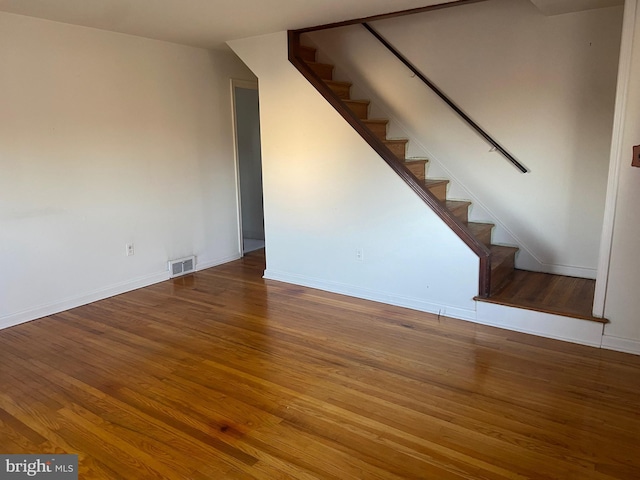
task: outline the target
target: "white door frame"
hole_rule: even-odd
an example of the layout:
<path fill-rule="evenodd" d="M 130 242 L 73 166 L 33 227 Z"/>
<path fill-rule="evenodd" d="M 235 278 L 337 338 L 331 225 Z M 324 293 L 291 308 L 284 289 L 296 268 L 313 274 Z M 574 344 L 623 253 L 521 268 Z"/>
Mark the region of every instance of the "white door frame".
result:
<path fill-rule="evenodd" d="M 623 150 L 623 141 L 632 56 L 632 49 L 636 24 L 636 14 L 638 6 L 638 0 L 625 0 L 622 31 L 615 108 L 607 189 L 598 265 L 593 310 L 593 315 L 597 317 L 604 317 L 614 227 L 621 166 L 628 160 L 629 152 Z"/>

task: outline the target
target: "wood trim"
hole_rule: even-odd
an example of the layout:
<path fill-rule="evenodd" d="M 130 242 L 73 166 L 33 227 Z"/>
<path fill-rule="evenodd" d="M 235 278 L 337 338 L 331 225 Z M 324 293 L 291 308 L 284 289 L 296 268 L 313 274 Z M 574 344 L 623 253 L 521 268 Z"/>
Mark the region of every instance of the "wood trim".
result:
<path fill-rule="evenodd" d="M 355 19 L 310 27 L 294 30 L 299 33 L 304 33 L 340 27 L 365 23 L 397 17 L 410 15 L 443 9 L 483 2 L 488 0 L 456 0 L 456 1 L 421 7 L 393 12 Z"/>
<path fill-rule="evenodd" d="M 479 292 L 479 297 L 488 297 L 490 293 L 490 250 L 471 233 L 469 229 L 448 210 L 444 206 L 426 186 L 415 178 L 404 164 L 402 164 L 381 139 L 372 132 L 355 113 L 345 106 L 343 102 L 303 60 L 298 54 L 301 31 L 288 31 L 288 52 L 289 60 L 297 69 L 383 159 L 400 177 L 455 233 L 480 259 Z"/>

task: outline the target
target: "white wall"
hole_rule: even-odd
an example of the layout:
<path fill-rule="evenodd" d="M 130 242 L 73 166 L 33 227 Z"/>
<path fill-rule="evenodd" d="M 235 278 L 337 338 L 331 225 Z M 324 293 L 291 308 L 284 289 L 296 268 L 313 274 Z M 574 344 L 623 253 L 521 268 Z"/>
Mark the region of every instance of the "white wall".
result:
<path fill-rule="evenodd" d="M 233 41 L 228 44 L 259 78 L 265 225 L 267 261 L 265 277 L 438 313 L 460 318 L 475 318 L 475 306 L 472 299 L 478 288 L 478 259 L 351 128 L 287 60 L 287 42 L 286 31 L 275 34 Z M 357 261 L 355 252 L 361 248 L 365 258 Z"/>
<path fill-rule="evenodd" d="M 489 146 L 468 127 L 360 26 L 314 33 L 310 39 L 338 66 L 337 73 L 356 82 L 355 95 L 370 96 L 379 107 L 378 115 L 392 117 L 391 136 L 410 136 L 410 154 L 427 156 L 432 160 L 429 176 L 451 178 L 450 197 L 474 200 L 471 219 L 497 222 L 493 241 L 522 247 L 516 261 L 519 268 L 595 278 L 604 207 L 614 102 L 622 7 L 614 7 L 545 18 L 528 0 L 494 0 L 486 2 L 376 22 L 372 25 L 438 85 L 474 119 L 531 170 L 523 176 L 497 153 L 489 153 Z"/>
<path fill-rule="evenodd" d="M 640 12 L 634 0 L 629 2 L 630 28 L 634 30 L 627 98 L 623 116 L 624 128 L 622 133 L 620 167 L 617 173 L 617 196 L 614 195 L 615 209 L 615 217 L 609 275 L 605 303 L 605 316 L 612 322 L 605 327 L 604 346 L 640 354 L 640 297 L 637 290 L 640 279 L 640 255 L 638 249 L 640 242 L 640 218 L 638 214 L 640 202 L 640 168 L 631 167 L 632 151 L 633 146 L 640 144 Z"/>
<path fill-rule="evenodd" d="M 239 257 L 237 205 L 231 116 L 230 77 L 252 79 L 254 75 L 230 52 L 216 52 L 4 13 L 0 15 L 0 328 L 167 278 L 166 260 L 197 254 L 199 268 Z M 125 257 L 125 243 L 135 244 L 135 256 Z"/>

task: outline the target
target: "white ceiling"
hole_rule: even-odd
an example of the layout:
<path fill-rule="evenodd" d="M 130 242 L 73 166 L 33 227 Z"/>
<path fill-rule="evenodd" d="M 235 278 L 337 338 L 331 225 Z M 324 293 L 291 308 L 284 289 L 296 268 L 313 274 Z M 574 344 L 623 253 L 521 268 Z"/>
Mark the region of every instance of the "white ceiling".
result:
<path fill-rule="evenodd" d="M 541 12 L 547 15 L 555 15 L 584 10 L 608 7 L 620 5 L 624 5 L 624 0 L 531 0 L 531 2 L 539 8 Z"/>
<path fill-rule="evenodd" d="M 444 0 L 0 0 L 0 11 L 35 17 L 178 43 L 208 48 L 220 48 L 228 40 L 305 27 L 452 1 Z"/>
<path fill-rule="evenodd" d="M 225 41 L 279 31 L 300 28 L 436 4 L 450 2 L 455 0 L 0 0 L 0 11 L 90 27 L 206 48 L 222 48 Z M 544 14 L 549 15 L 622 4 L 625 0 L 531 0 Z"/>

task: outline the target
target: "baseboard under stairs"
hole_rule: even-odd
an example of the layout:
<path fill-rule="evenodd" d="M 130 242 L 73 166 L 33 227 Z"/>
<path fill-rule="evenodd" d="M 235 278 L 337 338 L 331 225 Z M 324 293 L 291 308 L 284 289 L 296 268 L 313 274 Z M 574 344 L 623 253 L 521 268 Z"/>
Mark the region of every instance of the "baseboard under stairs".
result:
<path fill-rule="evenodd" d="M 470 222 L 467 213 L 472 202 L 447 198 L 448 179 L 426 177 L 428 158 L 406 158 L 407 139 L 387 138 L 388 119 L 369 118 L 369 100 L 352 99 L 350 95 L 351 83 L 333 79 L 333 65 L 317 62 L 315 48 L 299 45 L 298 56 L 310 69 L 359 119 L 394 155 L 410 172 L 420 182 L 461 222 L 466 226 L 477 239 L 489 248 L 491 265 L 490 294 L 485 297 L 476 297 L 479 322 L 586 344 L 599 346 L 602 333 L 602 326 L 608 320 L 592 316 L 592 312 L 595 284 L 594 280 L 519 270 L 515 269 L 515 259 L 518 247 L 492 244 L 493 224 Z M 514 309 L 518 310 L 519 325 L 506 325 L 500 319 L 505 311 L 513 317 Z M 552 328 L 543 326 L 546 321 Z M 577 329 L 583 332 L 576 335 Z M 558 329 L 559 322 L 564 324 Z"/>

